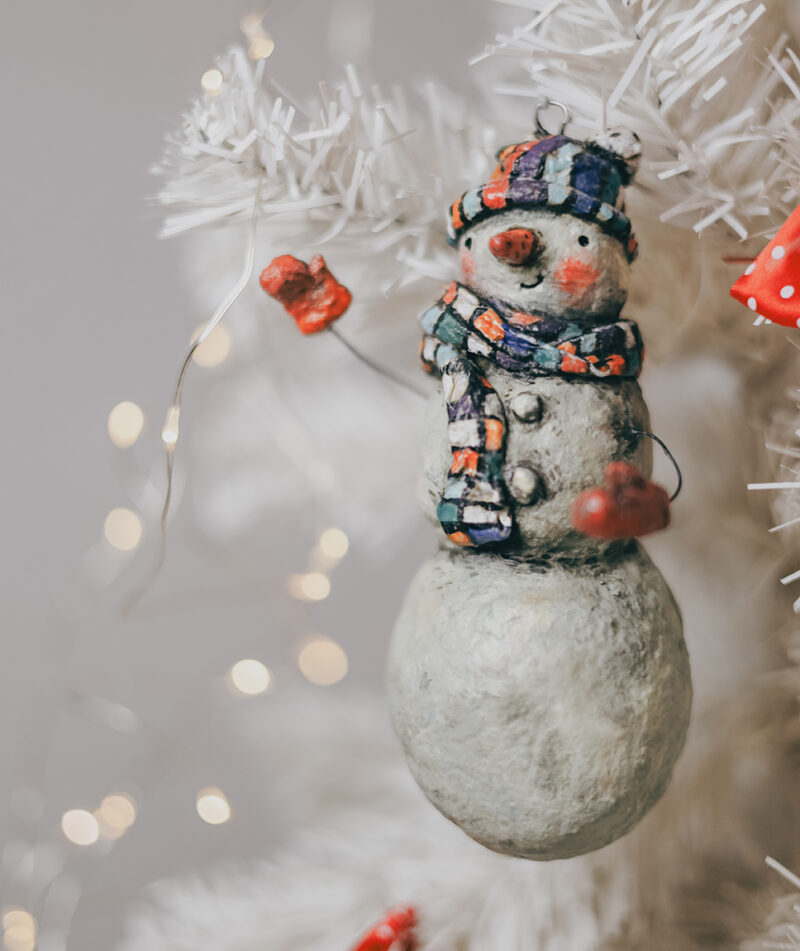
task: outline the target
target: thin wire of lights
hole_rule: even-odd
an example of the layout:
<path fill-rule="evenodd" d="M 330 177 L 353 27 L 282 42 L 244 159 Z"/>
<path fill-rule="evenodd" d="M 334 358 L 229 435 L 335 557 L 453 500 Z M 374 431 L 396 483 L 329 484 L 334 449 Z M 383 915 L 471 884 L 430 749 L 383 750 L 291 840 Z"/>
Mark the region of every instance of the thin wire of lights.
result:
<path fill-rule="evenodd" d="M 179 435 L 179 426 L 183 388 L 187 372 L 197 350 L 220 323 L 230 309 L 245 290 L 253 272 L 257 229 L 263 176 L 259 176 L 256 188 L 248 240 L 242 270 L 236 282 L 219 304 L 208 321 L 192 343 L 184 359 L 179 372 L 172 402 L 167 412 L 162 433 L 162 441 L 165 450 L 166 472 L 166 487 L 159 525 L 159 550 L 151 572 L 145 580 L 133 593 L 123 608 L 123 613 L 128 613 L 149 589 L 157 578 L 163 566 L 166 554 L 167 525 L 173 490 L 174 461 Z"/>

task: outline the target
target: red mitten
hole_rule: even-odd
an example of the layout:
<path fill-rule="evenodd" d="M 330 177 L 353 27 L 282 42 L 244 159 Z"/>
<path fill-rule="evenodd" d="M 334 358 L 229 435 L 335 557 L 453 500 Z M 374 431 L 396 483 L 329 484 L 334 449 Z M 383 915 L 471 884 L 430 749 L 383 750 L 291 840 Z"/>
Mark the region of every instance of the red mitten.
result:
<path fill-rule="evenodd" d="M 261 274 L 260 281 L 262 288 L 271 296 L 281 302 L 287 311 L 295 320 L 302 333 L 311 334 L 325 329 L 346 311 L 352 300 L 351 293 L 334 278 L 321 255 L 316 255 L 308 265 L 290 255 L 283 255 L 275 258 Z"/>
<path fill-rule="evenodd" d="M 731 289 L 731 295 L 762 317 L 784 326 L 795 327 L 800 325 L 800 206 L 797 207 L 771 241 L 748 267 Z"/>
<path fill-rule="evenodd" d="M 373 929 L 363 938 L 353 951 L 395 951 L 412 951 L 415 944 L 413 930 L 416 924 L 416 917 L 414 909 L 410 907 L 402 907 L 390 913 Z"/>
<path fill-rule="evenodd" d="M 573 526 L 588 536 L 607 539 L 636 538 L 666 528 L 670 520 L 670 503 L 668 494 L 664 489 L 645 479 L 635 466 L 624 462 L 616 462 L 608 465 L 605 470 L 605 486 L 586 490 L 580 494 L 573 505 L 572 516 Z"/>

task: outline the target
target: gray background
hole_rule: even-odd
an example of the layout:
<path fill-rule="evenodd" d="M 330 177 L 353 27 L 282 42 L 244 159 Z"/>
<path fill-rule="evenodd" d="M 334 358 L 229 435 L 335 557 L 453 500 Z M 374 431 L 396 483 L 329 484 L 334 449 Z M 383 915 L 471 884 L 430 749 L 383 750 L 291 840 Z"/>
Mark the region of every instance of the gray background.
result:
<path fill-rule="evenodd" d="M 206 314 L 187 292 L 181 273 L 182 240 L 158 241 L 159 210 L 148 201 L 158 185 L 147 172 L 217 53 L 239 39 L 238 22 L 248 3 L 201 0 L 127 4 L 82 1 L 5 4 L 0 32 L 3 103 L 2 272 L 3 435 L 2 656 L 0 675 L 0 825 L 8 870 L 19 836 L 39 834 L 63 846 L 57 822 L 64 809 L 90 804 L 124 782 L 131 759 L 152 757 L 148 774 L 159 776 L 134 828 L 107 857 L 66 849 L 64 854 L 82 874 L 83 890 L 69 946 L 91 951 L 112 946 L 126 904 L 146 881 L 201 866 L 215 858 L 258 854 L 280 833 L 269 825 L 208 828 L 194 816 L 192 790 L 222 774 L 231 778 L 225 790 L 246 810 L 249 796 L 259 795 L 234 748 L 205 775 L 202 737 L 188 754 L 193 765 L 183 770 L 184 751 L 154 742 L 156 732 L 121 742 L 73 704 L 76 689 L 142 704 L 141 684 L 152 724 L 174 731 L 206 703 L 198 689 L 243 652 L 228 646 L 238 631 L 253 632 L 239 642 L 254 645 L 269 637 L 259 603 L 230 604 L 224 597 L 196 612 L 158 612 L 135 623 L 120 617 L 115 597 L 89 594 L 79 586 L 80 559 L 97 544 L 106 512 L 120 503 L 125 472 L 106 435 L 106 414 L 121 398 L 137 400 L 152 423 L 140 450 L 146 463 L 158 453 L 157 430 L 187 338 Z M 282 83 L 303 95 L 325 76 L 336 76 L 343 58 L 370 64 L 371 74 L 383 83 L 435 75 L 467 91 L 467 58 L 491 38 L 491 4 L 477 0 L 407 0 L 403 3 L 314 0 L 275 0 L 264 21 L 278 44 L 269 66 Z M 389 572 L 375 572 L 366 597 L 355 580 L 362 569 L 356 554 L 326 617 L 327 631 L 347 644 L 352 663 L 348 685 L 379 684 L 386 634 L 406 580 L 432 540 L 420 521 Z M 331 48 L 329 21 L 360 7 L 373 22 L 375 54 L 346 31 Z M 19 784 L 34 783 L 45 795 L 40 822 L 26 827 L 4 807 Z M 168 579 L 175 588 L 210 567 L 178 541 L 168 565 Z M 348 641 L 355 617 L 370 636 Z M 207 380 L 194 380 L 190 398 L 200 400 Z M 0 904 L 25 900 L 19 892 L 0 896 Z"/>

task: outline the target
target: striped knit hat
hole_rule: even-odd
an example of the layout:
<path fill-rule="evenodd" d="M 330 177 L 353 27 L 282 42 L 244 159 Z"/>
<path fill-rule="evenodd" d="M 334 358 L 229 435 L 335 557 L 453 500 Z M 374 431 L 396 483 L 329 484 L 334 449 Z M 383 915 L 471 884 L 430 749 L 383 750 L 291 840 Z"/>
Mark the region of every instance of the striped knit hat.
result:
<path fill-rule="evenodd" d="M 630 182 L 635 172 L 639 153 L 638 140 L 630 134 L 613 133 L 587 142 L 576 141 L 560 134 L 505 147 L 498 155 L 499 163 L 487 184 L 468 191 L 452 204 L 448 223 L 448 241 L 454 245 L 464 230 L 496 213 L 511 208 L 545 207 L 555 212 L 563 212 L 595 222 L 622 243 L 631 262 L 637 254 L 637 243 L 625 212 L 623 186 Z"/>

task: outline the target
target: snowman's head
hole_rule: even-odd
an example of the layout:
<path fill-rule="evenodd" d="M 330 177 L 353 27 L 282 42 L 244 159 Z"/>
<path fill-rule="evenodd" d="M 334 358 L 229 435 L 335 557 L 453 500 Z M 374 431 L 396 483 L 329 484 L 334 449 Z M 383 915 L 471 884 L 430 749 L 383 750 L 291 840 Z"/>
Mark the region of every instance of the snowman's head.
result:
<path fill-rule="evenodd" d="M 624 245 L 594 222 L 540 208 L 509 210 L 495 214 L 465 231 L 459 238 L 461 281 L 481 295 L 524 312 L 568 315 L 573 319 L 591 324 L 618 317 L 627 297 L 630 267 Z"/>
<path fill-rule="evenodd" d="M 469 190 L 451 205 L 448 223 L 448 240 L 461 249 L 462 281 L 483 296 L 521 311 L 565 315 L 589 325 L 618 315 L 627 297 L 629 267 L 638 249 L 625 210 L 624 189 L 634 177 L 641 153 L 640 142 L 634 134 L 621 130 L 601 133 L 583 142 L 558 134 L 509 146 L 498 153 L 499 164 L 485 184 Z"/>

